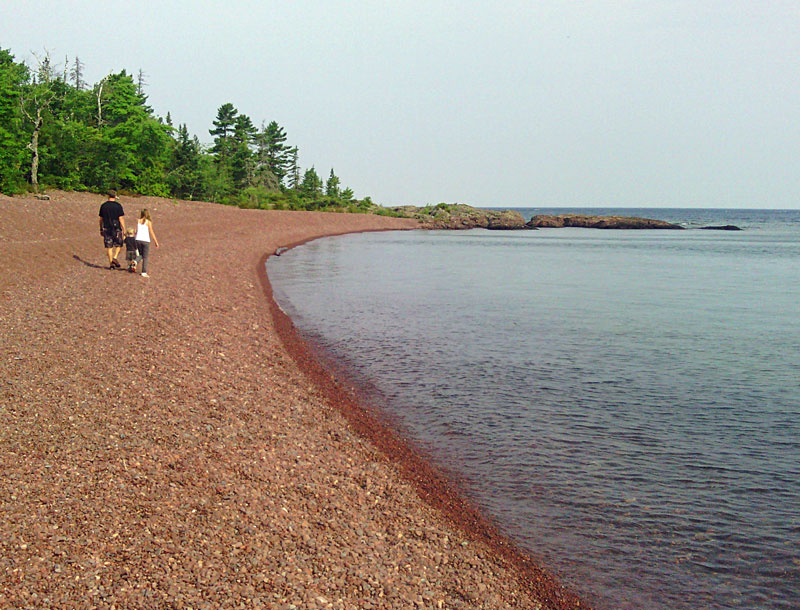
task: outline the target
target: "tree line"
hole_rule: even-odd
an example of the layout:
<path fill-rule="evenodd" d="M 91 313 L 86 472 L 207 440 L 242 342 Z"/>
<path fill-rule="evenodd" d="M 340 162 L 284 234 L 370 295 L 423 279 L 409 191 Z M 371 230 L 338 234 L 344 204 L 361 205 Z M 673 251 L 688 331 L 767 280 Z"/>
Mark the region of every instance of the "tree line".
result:
<path fill-rule="evenodd" d="M 137 194 L 219 202 L 247 207 L 287 209 L 346 209 L 350 211 L 376 211 L 369 197 L 357 201 L 351 188 L 343 188 L 333 169 L 324 181 L 313 166 L 301 171 L 298 162 L 298 148 L 287 143 L 287 132 L 274 120 L 257 128 L 252 119 L 228 102 L 219 107 L 211 131 L 213 145 L 203 145 L 182 123 L 175 127 L 169 112 L 165 119 L 155 115 L 144 93 L 144 74 L 140 71 L 136 79 L 124 70 L 107 75 L 91 87 L 83 80 L 85 69 L 78 57 L 57 68 L 46 54 L 37 60 L 35 69 L 16 61 L 9 50 L 0 49 L 0 192 L 8 194 L 52 188 L 101 192 L 112 188 Z"/>

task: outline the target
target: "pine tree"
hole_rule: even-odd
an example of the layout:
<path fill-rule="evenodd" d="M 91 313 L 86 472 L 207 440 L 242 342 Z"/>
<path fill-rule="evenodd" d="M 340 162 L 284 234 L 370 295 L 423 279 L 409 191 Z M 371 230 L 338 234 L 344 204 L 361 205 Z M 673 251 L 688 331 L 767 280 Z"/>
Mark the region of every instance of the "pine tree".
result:
<path fill-rule="evenodd" d="M 298 147 L 294 147 L 287 150 L 289 178 L 289 188 L 296 190 L 300 187 L 300 181 L 298 159 Z"/>
<path fill-rule="evenodd" d="M 257 131 L 249 116 L 244 114 L 241 114 L 235 117 L 233 135 L 235 142 L 249 146 L 255 142 Z"/>
<path fill-rule="evenodd" d="M 340 191 L 339 187 L 340 183 L 340 179 L 335 175 L 333 168 L 332 168 L 328 179 L 326 183 L 326 195 L 330 197 L 338 198 L 340 195 Z"/>
<path fill-rule="evenodd" d="M 307 169 L 300 185 L 300 190 L 303 194 L 311 197 L 315 197 L 321 194 L 323 184 L 321 179 L 313 166 L 311 168 Z"/>
<path fill-rule="evenodd" d="M 233 138 L 233 153 L 231 157 L 231 174 L 236 187 L 241 188 L 252 185 L 254 181 L 254 160 L 251 145 L 255 140 L 257 131 L 248 115 L 240 114 L 235 119 Z"/>
<path fill-rule="evenodd" d="M 259 163 L 263 164 L 282 183 L 288 172 L 291 164 L 290 155 L 291 148 L 285 144 L 287 137 L 284 129 L 278 125 L 276 121 L 272 121 L 265 127 L 263 127 L 257 138 L 258 152 Z"/>
<path fill-rule="evenodd" d="M 238 110 L 230 103 L 224 103 L 218 110 L 216 120 L 213 121 L 214 129 L 209 130 L 210 135 L 214 136 L 214 144 L 211 150 L 217 157 L 217 161 L 221 162 L 229 156 L 232 143 Z"/>
<path fill-rule="evenodd" d="M 177 141 L 173 152 L 167 181 L 173 194 L 184 199 L 193 199 L 198 195 L 201 187 L 200 160 L 200 145 L 197 138 L 191 138 L 185 124 L 181 124 L 177 131 Z"/>

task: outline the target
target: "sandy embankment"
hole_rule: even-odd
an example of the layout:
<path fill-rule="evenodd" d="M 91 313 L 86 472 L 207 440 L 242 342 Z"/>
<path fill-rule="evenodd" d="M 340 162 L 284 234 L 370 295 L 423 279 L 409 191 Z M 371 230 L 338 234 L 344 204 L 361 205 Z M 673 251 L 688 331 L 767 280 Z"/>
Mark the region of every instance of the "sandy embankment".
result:
<path fill-rule="evenodd" d="M 397 462 L 381 452 L 403 449 L 369 422 L 363 424 L 376 443 L 364 440 L 343 415 L 358 410 L 292 338 L 290 322 L 272 316 L 262 269 L 265 252 L 318 236 L 360 230 L 414 227 L 414 221 L 359 215 L 250 211 L 209 204 L 143 198 L 122 200 L 129 221 L 149 206 L 162 247 L 151 251 L 151 279 L 106 269 L 96 220 L 101 196 L 55 193 L 51 201 L 0 198 L 0 533 L 0 608 L 538 608 L 537 595 L 547 607 L 577 607 L 578 602 L 504 547 L 468 515 L 459 526 L 444 515 L 461 505 L 445 499 L 436 510 L 437 485 L 419 486 L 406 477 L 425 466 L 409 455 Z"/>

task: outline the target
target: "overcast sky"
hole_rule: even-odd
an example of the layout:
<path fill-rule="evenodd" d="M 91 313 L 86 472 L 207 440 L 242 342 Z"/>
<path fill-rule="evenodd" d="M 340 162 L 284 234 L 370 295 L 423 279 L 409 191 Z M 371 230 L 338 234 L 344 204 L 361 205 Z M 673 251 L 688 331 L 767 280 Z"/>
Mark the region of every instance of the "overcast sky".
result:
<path fill-rule="evenodd" d="M 385 205 L 459 202 L 479 206 L 626 206 L 800 208 L 800 3 L 771 1 L 518 1 L 489 2 L 457 1 L 184 1 L 154 0 L 56 1 L 0 0 L 0 45 L 31 66 L 46 50 L 56 64 L 79 57 L 92 84 L 111 71 L 144 72 L 149 103 L 160 117 L 168 113 L 206 143 L 218 107 L 228 101 L 258 124 L 275 120 L 286 129 L 289 144 L 299 146 L 301 167 L 314 166 L 324 179 L 332 166 L 344 185 Z"/>

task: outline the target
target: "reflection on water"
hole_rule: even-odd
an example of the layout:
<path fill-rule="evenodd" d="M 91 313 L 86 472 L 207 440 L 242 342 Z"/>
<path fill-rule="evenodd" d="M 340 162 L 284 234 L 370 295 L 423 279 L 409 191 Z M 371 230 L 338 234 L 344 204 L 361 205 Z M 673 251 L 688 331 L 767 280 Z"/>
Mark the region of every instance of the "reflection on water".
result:
<path fill-rule="evenodd" d="M 316 241 L 270 260 L 268 271 L 278 300 L 302 330 L 321 337 L 325 345 L 378 388 L 390 413 L 443 464 L 464 476 L 477 502 L 516 540 L 598 606 L 620 608 L 800 608 L 800 398 L 796 357 L 800 350 L 800 242 L 797 227 L 772 221 L 742 233 L 558 230 L 504 233 L 481 231 L 364 234 Z"/>

